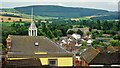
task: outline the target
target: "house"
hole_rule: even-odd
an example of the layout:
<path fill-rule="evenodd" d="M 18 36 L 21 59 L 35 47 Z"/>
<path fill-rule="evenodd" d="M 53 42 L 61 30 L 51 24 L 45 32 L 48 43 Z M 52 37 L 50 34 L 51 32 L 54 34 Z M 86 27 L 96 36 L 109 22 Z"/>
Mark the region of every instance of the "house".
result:
<path fill-rule="evenodd" d="M 98 54 L 100 52 L 95 49 L 91 47 L 89 48 L 85 51 L 82 53 L 82 58 L 81 65 L 84 66 L 89 66 L 89 64 Z"/>
<path fill-rule="evenodd" d="M 75 28 L 69 29 L 68 28 L 67 33 L 71 30 L 77 32 L 79 30 L 81 30 L 85 35 L 88 31 L 89 33 L 89 28 L 87 27 L 83 27 L 85 28 Z"/>
<path fill-rule="evenodd" d="M 118 66 L 119 68 L 120 64 L 119 66 L 120 62 L 120 58 L 119 60 L 120 55 L 120 51 L 118 51 L 112 46 L 108 46 L 107 49 L 101 52 L 100 51 L 93 48 L 89 48 L 84 52 L 82 54 L 82 58 L 81 65 L 84 66 L 88 66 L 92 67 L 93 66 L 97 66 L 101 67 L 106 66 L 110 67 L 111 66 Z"/>
<path fill-rule="evenodd" d="M 88 41 L 87 39 L 87 45 L 88 47 L 92 46 L 92 44 L 93 40 L 89 39 Z"/>
<path fill-rule="evenodd" d="M 80 58 L 80 52 L 79 54 L 81 47 L 82 49 L 83 44 L 82 46 L 83 42 L 87 44 L 85 44 L 86 46 L 84 47 L 88 48 L 91 47 L 92 43 L 93 40 L 89 38 L 87 39 L 83 39 L 81 36 L 81 35 L 74 33 L 71 35 L 67 35 L 66 37 L 62 37 L 59 42 L 58 44 L 59 44 L 63 47 L 68 51 L 74 53 L 74 57 L 75 55 L 76 57 L 75 63 L 77 60 L 77 62 L 82 61 L 77 57 L 79 56 Z M 77 66 L 79 66 L 79 63 L 77 63 Z"/>
<path fill-rule="evenodd" d="M 120 58 L 119 60 L 120 54 L 120 53 L 117 52 L 113 53 L 109 53 L 104 52 L 100 53 L 88 64 L 93 65 L 101 65 L 106 66 L 106 65 L 110 66 L 115 65 L 119 65 L 120 63 Z"/>
<path fill-rule="evenodd" d="M 29 36 L 23 36 L 13 35 L 9 35 L 7 39 L 6 40 L 7 53 L 7 57 L 6 55 L 7 60 L 6 65 L 17 67 L 24 66 L 24 67 L 35 66 L 40 66 L 47 65 L 51 66 L 64 67 L 69 67 L 73 66 L 73 54 L 67 51 L 63 48 L 52 41 L 48 38 L 43 36 L 37 36 L 37 28 L 34 22 L 32 20 L 32 22 L 29 28 L 28 33 Z"/>
<path fill-rule="evenodd" d="M 113 40 L 113 38 L 107 38 L 103 37 L 99 37 L 94 40 L 97 40 L 104 43 L 104 44 L 109 45 L 110 44 L 110 40 Z"/>
<path fill-rule="evenodd" d="M 110 37 L 110 34 L 102 34 L 102 37 Z"/>
<path fill-rule="evenodd" d="M 99 33 L 103 30 L 94 29 L 91 30 L 95 32 L 98 31 Z"/>

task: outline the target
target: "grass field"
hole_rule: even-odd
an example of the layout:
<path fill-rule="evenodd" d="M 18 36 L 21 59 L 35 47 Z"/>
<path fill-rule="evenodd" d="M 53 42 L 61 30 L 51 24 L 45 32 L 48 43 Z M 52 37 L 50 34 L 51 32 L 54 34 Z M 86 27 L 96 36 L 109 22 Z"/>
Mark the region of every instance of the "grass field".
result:
<path fill-rule="evenodd" d="M 0 16 L 0 20 L 1 23 L 2 21 L 5 22 L 11 22 L 20 21 L 20 19 L 23 21 L 27 22 L 31 22 L 31 19 L 23 18 L 12 17 L 4 16 Z M 11 18 L 11 20 L 7 19 L 10 18 Z M 3 20 L 1 20 L 2 19 L 3 17 Z"/>
<path fill-rule="evenodd" d="M 0 22 L 1 25 L 2 23 L 3 28 L 5 26 L 11 26 L 13 23 L 14 22 L 8 23 L 5 22 L 3 23 Z M 20 23 L 20 25 L 24 25 L 24 23 Z M 17 24 L 17 23 L 16 22 L 16 24 Z"/>
<path fill-rule="evenodd" d="M 6 12 L 0 12 L 0 14 L 13 14 L 19 16 L 21 14 L 16 13 Z"/>

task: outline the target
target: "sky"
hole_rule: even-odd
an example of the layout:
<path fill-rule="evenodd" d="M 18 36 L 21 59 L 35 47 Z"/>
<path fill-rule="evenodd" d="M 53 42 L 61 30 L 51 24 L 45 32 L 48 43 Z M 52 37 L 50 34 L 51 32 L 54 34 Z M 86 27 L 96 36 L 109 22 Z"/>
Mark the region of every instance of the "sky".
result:
<path fill-rule="evenodd" d="M 36 5 L 58 5 L 68 7 L 80 7 L 89 8 L 100 9 L 112 11 L 117 11 L 118 9 L 118 4 L 119 0 L 0 0 L 1 1 L 0 4 L 0 8 L 11 8 L 23 6 Z"/>

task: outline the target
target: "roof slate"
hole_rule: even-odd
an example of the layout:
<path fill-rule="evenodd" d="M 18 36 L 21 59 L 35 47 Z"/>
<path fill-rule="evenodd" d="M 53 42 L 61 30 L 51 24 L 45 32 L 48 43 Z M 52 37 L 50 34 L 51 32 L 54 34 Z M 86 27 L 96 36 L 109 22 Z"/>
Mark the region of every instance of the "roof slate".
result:
<path fill-rule="evenodd" d="M 89 63 L 97 56 L 99 52 L 95 49 L 91 47 L 90 46 L 87 50 L 82 53 L 82 56 L 84 60 L 88 63 Z"/>
<path fill-rule="evenodd" d="M 115 53 L 111 53 L 101 52 L 103 53 L 99 53 L 90 63 L 91 64 L 120 64 L 120 53 L 116 52 Z"/>
<path fill-rule="evenodd" d="M 7 51 L 10 52 L 16 53 L 15 52 L 19 54 L 9 54 L 8 52 L 9 56 L 12 55 L 34 55 L 36 51 L 37 52 L 47 52 L 49 54 L 56 53 L 57 54 L 61 54 L 65 53 L 66 54 L 71 54 L 69 52 L 64 49 L 60 46 L 55 43 L 46 37 L 42 36 L 21 36 L 9 35 L 9 37 L 10 37 L 12 42 L 11 43 L 11 48 Z M 38 46 L 35 46 L 35 43 L 38 43 Z"/>
<path fill-rule="evenodd" d="M 9 60 L 7 63 L 7 67 L 12 67 L 10 68 L 14 67 L 13 68 L 21 67 L 25 67 L 30 66 L 28 67 L 33 66 L 42 66 L 41 61 L 38 59 L 26 59 L 22 60 Z"/>

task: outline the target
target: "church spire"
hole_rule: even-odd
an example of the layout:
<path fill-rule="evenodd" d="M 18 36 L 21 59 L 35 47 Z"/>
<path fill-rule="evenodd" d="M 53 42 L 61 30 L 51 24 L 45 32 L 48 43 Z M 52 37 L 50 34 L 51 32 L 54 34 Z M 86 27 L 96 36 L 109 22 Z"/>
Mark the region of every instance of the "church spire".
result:
<path fill-rule="evenodd" d="M 30 37 L 31 36 L 37 36 L 37 28 L 34 22 L 33 17 L 33 9 L 32 7 L 31 18 L 31 24 L 28 31 Z"/>

